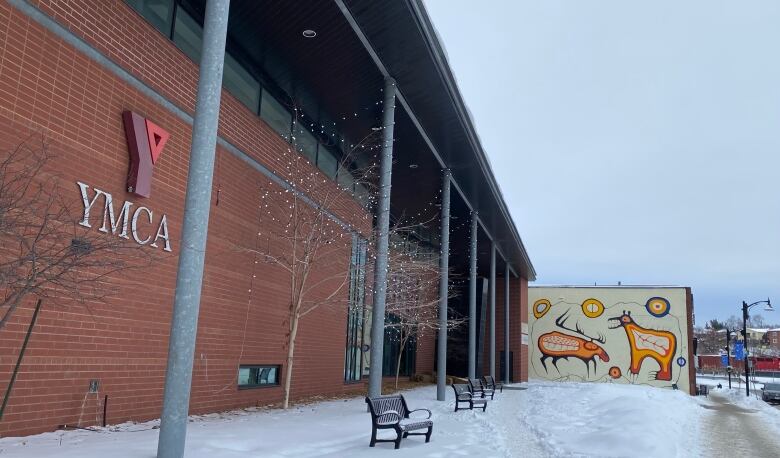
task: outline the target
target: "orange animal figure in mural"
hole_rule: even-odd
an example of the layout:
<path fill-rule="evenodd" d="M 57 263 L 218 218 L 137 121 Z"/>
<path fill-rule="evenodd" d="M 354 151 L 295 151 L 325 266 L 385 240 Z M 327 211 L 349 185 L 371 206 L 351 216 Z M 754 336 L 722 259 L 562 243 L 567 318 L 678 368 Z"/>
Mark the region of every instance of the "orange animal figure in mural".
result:
<path fill-rule="evenodd" d="M 645 328 L 639 325 L 634 321 L 629 312 L 624 311 L 620 317 L 609 318 L 617 323 L 610 323 L 612 329 L 622 326 L 628 338 L 630 349 L 630 372 L 635 375 L 639 373 L 644 360 L 649 357 L 659 363 L 660 369 L 654 376 L 655 380 L 671 381 L 672 377 L 672 362 L 676 349 L 676 336 L 671 332 Z"/>
<path fill-rule="evenodd" d="M 556 320 L 556 325 L 565 330 L 574 332 L 583 336 L 583 337 L 574 336 L 556 331 L 549 332 L 541 335 L 538 339 L 537 345 L 542 355 L 540 360 L 545 370 L 547 370 L 546 359 L 552 358 L 553 365 L 557 368 L 557 361 L 562 358 L 566 359 L 573 357 L 581 360 L 585 363 L 589 375 L 590 362 L 593 362 L 595 372 L 596 367 L 596 362 L 595 358 L 598 357 L 604 362 L 609 362 L 609 357 L 606 351 L 597 342 L 604 344 L 605 342 L 604 337 L 591 338 L 583 333 L 578 326 L 573 330 L 565 327 L 566 313 Z"/>

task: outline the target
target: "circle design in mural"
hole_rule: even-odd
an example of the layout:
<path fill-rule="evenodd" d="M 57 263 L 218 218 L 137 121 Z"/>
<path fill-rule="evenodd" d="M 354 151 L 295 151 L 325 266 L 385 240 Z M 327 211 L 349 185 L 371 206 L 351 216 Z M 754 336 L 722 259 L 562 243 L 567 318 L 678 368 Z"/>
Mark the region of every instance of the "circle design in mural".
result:
<path fill-rule="evenodd" d="M 582 310 L 585 315 L 590 318 L 595 318 L 603 314 L 604 310 L 604 305 L 600 301 L 596 299 L 591 298 L 586 300 L 582 304 Z"/>
<path fill-rule="evenodd" d="M 685 358 L 683 357 L 679 357 L 676 361 L 678 365 L 678 366 L 682 367 L 686 365 L 687 362 Z"/>
<path fill-rule="evenodd" d="M 614 366 L 609 369 L 609 376 L 614 379 L 618 379 L 622 376 L 622 372 L 619 367 L 615 366 Z"/>
<path fill-rule="evenodd" d="M 533 307 L 533 311 L 534 317 L 538 319 L 542 317 L 549 311 L 552 306 L 551 302 L 547 299 L 539 299 L 534 303 Z"/>
<path fill-rule="evenodd" d="M 671 307 L 669 302 L 667 299 L 660 297 L 652 297 L 647 301 L 646 306 L 647 311 L 653 316 L 659 318 L 666 316 L 670 311 Z"/>

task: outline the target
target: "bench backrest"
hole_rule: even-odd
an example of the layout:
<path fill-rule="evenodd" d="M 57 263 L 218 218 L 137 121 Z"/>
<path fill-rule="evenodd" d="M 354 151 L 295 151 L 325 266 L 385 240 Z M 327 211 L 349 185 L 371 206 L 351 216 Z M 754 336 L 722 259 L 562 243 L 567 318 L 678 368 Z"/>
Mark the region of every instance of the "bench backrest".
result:
<path fill-rule="evenodd" d="M 484 390 L 483 382 L 479 379 L 474 379 L 470 378 L 468 379 L 470 387 L 473 392 L 479 392 Z"/>
<path fill-rule="evenodd" d="M 455 392 L 457 399 L 468 398 L 471 396 L 465 396 L 463 395 L 470 394 L 471 394 L 471 390 L 467 384 L 453 384 L 452 386 Z"/>
<path fill-rule="evenodd" d="M 489 375 L 483 377 L 484 382 L 487 387 L 493 388 L 497 385 L 496 384 L 494 377 Z"/>
<path fill-rule="evenodd" d="M 366 398 L 372 418 L 372 421 L 376 423 L 382 423 L 391 421 L 397 419 L 392 415 L 386 415 L 386 412 L 393 410 L 399 413 L 402 418 L 408 418 L 408 411 L 405 400 L 402 395 L 388 395 L 370 398 L 371 397 Z"/>

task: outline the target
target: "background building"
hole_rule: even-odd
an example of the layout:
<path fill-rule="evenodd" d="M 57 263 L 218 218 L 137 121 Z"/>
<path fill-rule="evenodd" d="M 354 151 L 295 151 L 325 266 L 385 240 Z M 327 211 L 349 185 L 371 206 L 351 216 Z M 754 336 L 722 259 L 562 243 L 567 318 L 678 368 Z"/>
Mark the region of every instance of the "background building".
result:
<path fill-rule="evenodd" d="M 474 338 L 463 327 L 447 336 L 448 374 L 468 375 L 469 343 L 479 351 L 480 372 L 490 373 L 491 343 L 495 341 L 494 372 L 504 367 L 503 351 L 510 351 L 510 379 L 524 379 L 527 282 L 536 276 L 499 189 L 422 2 L 350 0 L 289 2 L 232 0 L 230 13 L 205 272 L 198 331 L 190 412 L 199 413 L 281 402 L 286 352 L 289 276 L 256 254 L 271 245 L 267 236 L 285 215 L 266 212 L 266 202 L 283 208 L 285 192 L 298 192 L 311 208 L 323 205 L 323 193 L 342 196 L 326 203 L 328 218 L 345 242 L 331 254 L 335 272 L 347 272 L 348 284 L 331 306 L 318 308 L 300 322 L 291 398 L 365 392 L 364 378 L 373 366 L 367 356 L 370 345 L 371 302 L 364 288 L 372 282 L 370 242 L 376 203 L 369 183 L 361 182 L 361 170 L 376 164 L 377 141 L 365 141 L 382 128 L 384 91 L 393 77 L 396 90 L 390 215 L 414 228 L 400 240 L 433 257 L 448 256 L 452 283 L 451 314 L 468 317 L 473 307 Z M 122 0 L 95 1 L 0 0 L 0 151 L 6 152 L 23 143 L 34 149 L 43 143 L 52 156 L 39 180 L 57 184 L 76 221 L 87 221 L 77 229 L 99 236 L 133 239 L 155 257 L 148 268 L 111 275 L 116 290 L 102 302 L 44 301 L 0 424 L 0 436 L 19 435 L 51 430 L 63 424 L 80 426 L 157 418 L 160 414 L 196 93 L 205 0 Z M 170 135 L 154 165 L 149 198 L 128 191 L 129 156 L 125 112 L 135 113 L 150 133 L 150 145 L 162 143 L 155 131 Z M 34 297 L 27 298 L 0 330 L 0 387 L 10 380 L 33 313 Z M 435 333 L 417 339 L 403 357 L 402 374 L 432 373 L 437 365 Z M 448 251 L 442 245 L 442 192 L 451 188 Z M 400 350 L 386 336 L 385 372 Z M 123 203 L 131 210 L 145 209 L 122 229 Z M 481 289 L 474 302 L 468 300 L 472 275 Z M 491 324 L 491 271 L 496 317 Z M 95 205 L 87 218 L 85 197 Z M 328 295 L 323 285 L 312 294 Z M 307 194 L 315 182 L 320 192 Z M 160 238 L 164 218 L 167 232 Z"/>

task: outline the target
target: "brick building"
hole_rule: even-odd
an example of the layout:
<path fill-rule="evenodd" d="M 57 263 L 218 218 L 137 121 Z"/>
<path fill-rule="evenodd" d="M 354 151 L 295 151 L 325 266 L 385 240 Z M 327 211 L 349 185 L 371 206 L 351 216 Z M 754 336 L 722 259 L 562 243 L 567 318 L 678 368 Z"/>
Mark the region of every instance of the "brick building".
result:
<path fill-rule="evenodd" d="M 441 249 L 441 196 L 444 169 L 452 176 L 449 264 L 456 296 L 450 300 L 451 311 L 469 317 L 477 337 L 462 327 L 447 337 L 448 374 L 464 376 L 469 370 L 468 342 L 477 347 L 480 372 L 489 373 L 491 339 L 495 338 L 495 373 L 505 366 L 505 309 L 509 316 L 508 337 L 510 379 L 526 380 L 527 346 L 520 341 L 527 314 L 527 282 L 536 276 L 499 189 L 422 3 L 358 0 L 284 2 L 233 0 L 231 4 L 204 277 L 189 412 L 202 413 L 280 402 L 285 368 L 289 276 L 268 263 L 258 263 L 250 248 L 275 222 L 261 219 L 262 189 L 283 190 L 302 175 L 292 175 L 290 164 L 303 157 L 304 176 L 349 191 L 349 197 L 328 203 L 328 213 L 353 243 L 334 255 L 349 271 L 351 281 L 372 281 L 362 246 L 372 231 L 374 209 L 368 189 L 355 179 L 362 160 L 340 166 L 348 151 L 381 126 L 383 91 L 388 76 L 397 82 L 391 209 L 394 218 L 412 215 L 415 228 L 406 241 L 437 257 Z M 147 420 L 160 416 L 198 77 L 205 0 L 0 0 L 0 149 L 4 154 L 19 145 L 44 139 L 52 158 L 41 176 L 56 183 L 80 220 L 88 201 L 98 201 L 87 225 L 112 237 L 120 228 L 105 226 L 134 212 L 126 238 L 155 253 L 150 268 L 114 275 L 118 290 L 104 301 L 84 305 L 70 302 L 45 303 L 33 331 L 0 423 L 0 436 L 32 434 L 63 426 Z M 370 297 L 362 297 L 345 291 L 338 307 L 317 308 L 300 323 L 291 398 L 364 392 L 370 365 L 364 354 L 369 344 Z M 129 147 L 123 113 L 134 112 L 152 134 L 149 146 L 163 148 L 153 170 L 149 198 L 128 190 Z M 0 330 L 0 388 L 8 385 L 33 313 L 35 298 L 26 299 Z M 432 373 L 437 365 L 435 336 L 429 334 L 404 353 L 402 374 Z M 385 337 L 385 374 L 399 351 L 392 338 Z M 495 335 L 490 335 L 490 284 L 496 296 Z M 113 197 L 115 216 L 104 212 L 108 193 Z M 299 191 L 311 206 L 322 197 Z M 469 292 L 480 285 L 474 308 Z M 154 132 L 170 134 L 164 146 Z M 509 306 L 504 309 L 505 285 L 509 285 Z M 476 283 L 468 282 L 471 263 Z"/>

